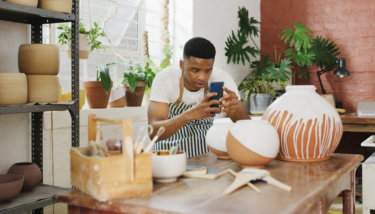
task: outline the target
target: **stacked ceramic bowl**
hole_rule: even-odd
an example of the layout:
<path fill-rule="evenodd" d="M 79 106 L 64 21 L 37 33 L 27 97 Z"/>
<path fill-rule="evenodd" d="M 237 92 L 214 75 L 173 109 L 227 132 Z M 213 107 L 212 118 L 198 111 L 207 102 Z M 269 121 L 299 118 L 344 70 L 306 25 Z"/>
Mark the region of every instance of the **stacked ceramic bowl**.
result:
<path fill-rule="evenodd" d="M 26 74 L 27 80 L 28 94 L 27 98 L 28 102 L 33 103 L 54 103 L 58 102 L 59 96 L 59 79 L 57 75 L 59 71 L 59 50 L 56 45 L 44 44 L 24 44 L 19 47 L 18 60 L 19 72 Z"/>
<path fill-rule="evenodd" d="M 39 0 L 39 7 L 43 9 L 48 10 L 66 13 L 69 13 L 69 15 L 72 11 L 72 0 Z M 38 0 L 4 0 L 11 3 L 27 6 L 30 7 L 35 7 L 35 9 L 38 5 Z"/>

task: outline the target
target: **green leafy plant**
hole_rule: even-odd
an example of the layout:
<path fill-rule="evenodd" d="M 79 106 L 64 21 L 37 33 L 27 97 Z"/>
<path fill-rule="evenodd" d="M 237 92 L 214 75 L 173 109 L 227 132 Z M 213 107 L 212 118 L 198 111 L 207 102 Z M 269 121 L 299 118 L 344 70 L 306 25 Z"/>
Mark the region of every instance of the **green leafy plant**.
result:
<path fill-rule="evenodd" d="M 286 56 L 288 57 L 300 67 L 301 71 L 298 77 L 300 78 L 302 77 L 309 78 L 309 74 L 306 67 L 314 64 L 321 69 L 328 68 L 336 63 L 337 57 L 340 53 L 335 43 L 332 42 L 328 39 L 318 35 L 315 39 L 312 35 L 313 32 L 307 27 L 298 21 L 294 26 L 294 30 L 290 27 L 280 32 L 281 38 L 288 47 L 285 51 Z"/>
<path fill-rule="evenodd" d="M 90 50 L 91 52 L 95 50 L 102 49 L 104 49 L 104 47 L 100 41 L 97 39 L 104 36 L 104 33 L 101 27 L 100 28 L 96 22 L 94 22 L 93 26 L 89 29 L 86 28 L 82 22 L 80 22 L 79 25 L 79 33 L 87 35 L 88 41 L 89 46 L 90 44 Z M 61 30 L 60 34 L 58 36 L 58 43 L 62 45 L 64 45 L 69 44 L 67 43 L 71 41 L 71 35 L 72 29 L 71 31 L 71 26 L 63 24 L 57 27 L 57 29 Z"/>
<path fill-rule="evenodd" d="M 227 63 L 233 62 L 233 63 L 238 64 L 242 63 L 244 66 L 246 62 L 250 62 L 250 68 L 252 72 L 242 80 L 238 88 L 241 91 L 245 92 L 245 99 L 246 101 L 250 93 L 263 93 L 275 95 L 275 84 L 285 86 L 291 75 L 291 70 L 292 68 L 290 59 L 282 58 L 282 54 L 278 55 L 275 48 L 275 62 L 271 61 L 269 55 L 263 55 L 253 38 L 260 36 L 259 35 L 259 26 L 260 22 L 253 17 L 249 18 L 248 11 L 245 7 L 241 7 L 238 12 L 239 23 L 238 24 L 239 28 L 236 35 L 233 30 L 231 34 L 226 41 L 225 54 L 227 57 Z M 260 58 L 260 60 L 251 61 L 250 56 Z"/>
<path fill-rule="evenodd" d="M 99 65 L 97 66 L 96 75 L 96 81 L 101 81 L 103 87 L 107 95 L 109 91 L 110 90 L 112 81 L 110 75 L 109 71 L 109 67 L 116 63 L 110 63 L 103 65 Z"/>
<path fill-rule="evenodd" d="M 126 66 L 126 68 L 123 75 L 123 83 L 128 85 L 132 92 L 135 90 L 136 86 L 136 82 L 140 81 L 144 81 L 146 84 L 146 88 L 150 88 L 154 79 L 156 74 L 153 71 L 150 67 L 143 68 L 140 63 L 135 63 L 131 61 L 129 61 Z"/>

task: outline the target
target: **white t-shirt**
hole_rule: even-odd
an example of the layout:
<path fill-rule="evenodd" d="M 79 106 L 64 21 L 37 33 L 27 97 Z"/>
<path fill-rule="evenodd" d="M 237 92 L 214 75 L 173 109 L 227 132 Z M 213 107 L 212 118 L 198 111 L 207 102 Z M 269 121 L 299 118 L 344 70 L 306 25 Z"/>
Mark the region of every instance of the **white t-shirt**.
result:
<path fill-rule="evenodd" d="M 170 103 L 175 103 L 179 96 L 179 85 L 182 72 L 179 66 L 173 65 L 159 72 L 156 76 L 153 82 L 150 96 L 150 100 L 169 104 Z M 240 100 L 240 96 L 237 87 L 231 75 L 224 71 L 218 68 L 214 68 L 208 81 L 208 85 L 212 82 L 216 81 L 220 81 L 224 82 L 224 86 L 230 90 L 235 92 Z M 184 87 L 182 102 L 188 105 L 193 103 L 197 104 L 201 102 L 204 98 L 204 88 L 202 88 L 198 91 L 193 92 L 188 90 Z"/>

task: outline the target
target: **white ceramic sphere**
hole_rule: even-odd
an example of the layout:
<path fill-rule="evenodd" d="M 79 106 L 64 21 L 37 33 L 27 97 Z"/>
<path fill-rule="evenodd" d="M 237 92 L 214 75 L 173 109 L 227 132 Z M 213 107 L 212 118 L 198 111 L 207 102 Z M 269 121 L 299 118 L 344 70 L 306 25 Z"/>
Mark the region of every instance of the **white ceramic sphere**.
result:
<path fill-rule="evenodd" d="M 269 121 L 261 120 L 241 120 L 236 122 L 236 124 L 231 127 L 230 130 L 231 135 L 235 138 L 245 147 L 253 152 L 265 157 L 270 158 L 274 158 L 277 156 L 279 149 L 279 136 L 276 129 L 267 122 Z"/>
<path fill-rule="evenodd" d="M 233 123 L 215 123 L 217 124 L 213 124 L 207 132 L 206 137 L 206 144 L 211 147 L 215 149 L 223 152 L 227 152 L 226 143 L 226 138 L 230 128 L 235 124 Z"/>
<path fill-rule="evenodd" d="M 165 183 L 172 182 L 176 181 L 177 177 L 181 176 L 186 169 L 187 160 L 185 152 L 178 152 L 177 154 L 173 155 L 157 155 L 153 153 L 152 156 L 152 174 L 156 182 Z"/>

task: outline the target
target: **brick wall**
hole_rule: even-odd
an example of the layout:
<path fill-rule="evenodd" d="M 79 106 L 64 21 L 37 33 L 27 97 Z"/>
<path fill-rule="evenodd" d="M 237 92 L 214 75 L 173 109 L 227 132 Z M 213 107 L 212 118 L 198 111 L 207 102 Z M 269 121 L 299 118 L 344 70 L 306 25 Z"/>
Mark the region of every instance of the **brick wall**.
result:
<path fill-rule="evenodd" d="M 331 72 L 321 75 L 323 84 L 327 92 L 335 94 L 338 100 L 343 102 L 343 107 L 349 111 L 356 111 L 357 105 L 359 101 L 375 101 L 375 0 L 265 0 L 261 0 L 261 48 L 264 53 L 268 53 L 273 57 L 273 50 L 275 45 L 279 50 L 283 50 L 284 46 L 278 36 L 280 31 L 289 26 L 293 26 L 298 21 L 303 23 L 314 32 L 314 36 L 321 35 L 333 41 L 337 44 L 341 51 L 340 57 L 345 57 L 350 76 L 342 79 L 336 76 Z M 316 73 L 316 68 L 312 67 L 309 70 L 311 78 L 307 84 L 314 84 L 317 88 L 317 92 L 321 92 Z M 300 79 L 296 79 L 296 84 L 306 84 Z"/>

